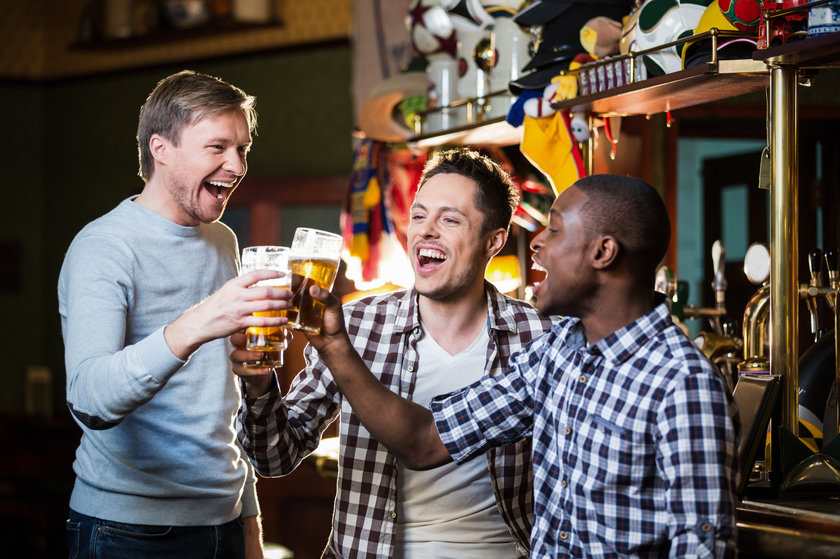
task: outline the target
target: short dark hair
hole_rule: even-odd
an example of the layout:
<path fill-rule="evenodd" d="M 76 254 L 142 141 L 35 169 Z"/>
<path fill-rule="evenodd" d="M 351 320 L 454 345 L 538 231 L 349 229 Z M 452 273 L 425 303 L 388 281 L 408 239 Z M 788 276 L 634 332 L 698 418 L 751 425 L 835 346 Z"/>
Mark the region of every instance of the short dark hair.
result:
<path fill-rule="evenodd" d="M 418 185 L 418 193 L 427 180 L 436 175 L 449 173 L 461 175 L 475 181 L 478 187 L 475 196 L 475 204 L 484 217 L 482 234 L 497 228 L 503 228 L 508 231 L 513 214 L 519 203 L 519 192 L 509 175 L 501 166 L 490 158 L 477 152 L 464 148 L 440 151 L 432 156 L 426 164 Z"/>
<path fill-rule="evenodd" d="M 669 245 L 671 232 L 670 221 L 665 204 L 658 192 L 645 181 L 634 177 L 602 174 L 582 178 L 573 185 L 588 197 L 582 208 L 584 223 L 589 238 L 595 235 L 609 235 L 615 238 L 626 254 L 626 264 L 630 272 L 642 282 L 652 283 L 656 268 L 664 257 Z"/>
<path fill-rule="evenodd" d="M 185 70 L 161 79 L 141 107 L 137 135 L 139 166 L 139 176 L 146 182 L 152 177 L 154 170 L 154 161 L 149 144 L 151 137 L 158 133 L 176 146 L 179 142 L 182 128 L 209 116 L 214 116 L 232 110 L 241 110 L 247 119 L 249 131 L 253 133 L 256 127 L 255 97 L 247 94 L 241 89 L 218 78 L 188 70 Z"/>

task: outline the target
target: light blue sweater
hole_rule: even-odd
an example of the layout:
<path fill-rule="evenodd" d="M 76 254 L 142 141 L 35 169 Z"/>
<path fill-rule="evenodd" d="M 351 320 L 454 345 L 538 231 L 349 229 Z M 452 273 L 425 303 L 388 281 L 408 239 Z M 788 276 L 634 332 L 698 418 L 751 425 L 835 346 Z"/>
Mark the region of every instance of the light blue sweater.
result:
<path fill-rule="evenodd" d="M 218 524 L 258 513 L 253 471 L 236 441 L 234 422 L 240 394 L 227 357 L 232 348 L 225 338 L 206 343 L 185 362 L 173 355 L 164 341 L 163 328 L 189 308 L 213 293 L 238 272 L 237 241 L 231 230 L 221 223 L 182 227 L 137 204 L 130 197 L 107 214 L 87 225 L 74 239 L 65 258 L 57 286 L 64 341 L 67 378 L 67 402 L 83 433 L 74 464 L 76 478 L 70 508 L 90 516 L 125 523 L 190 526 Z"/>

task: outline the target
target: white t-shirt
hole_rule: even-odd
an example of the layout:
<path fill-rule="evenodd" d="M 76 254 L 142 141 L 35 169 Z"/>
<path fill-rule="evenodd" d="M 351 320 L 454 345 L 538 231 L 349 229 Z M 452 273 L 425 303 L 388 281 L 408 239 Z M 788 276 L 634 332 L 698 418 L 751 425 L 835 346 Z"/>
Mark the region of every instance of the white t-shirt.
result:
<path fill-rule="evenodd" d="M 510 559 L 516 556 L 515 543 L 497 507 L 486 457 L 482 456 L 461 465 L 452 463 L 427 471 L 413 471 L 397 464 L 397 506 L 395 559 L 451 558 L 456 559 Z M 434 396 L 450 392 L 473 383 L 484 376 L 489 335 L 484 327 L 472 344 L 457 355 L 450 355 L 425 331 L 418 345 L 419 363 L 413 401 L 427 407 Z"/>

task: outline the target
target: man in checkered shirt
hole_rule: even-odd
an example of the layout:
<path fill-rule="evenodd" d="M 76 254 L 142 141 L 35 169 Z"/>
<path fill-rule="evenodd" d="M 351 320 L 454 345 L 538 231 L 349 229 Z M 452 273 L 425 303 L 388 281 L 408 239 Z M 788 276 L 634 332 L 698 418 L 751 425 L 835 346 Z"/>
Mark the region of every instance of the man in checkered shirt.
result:
<path fill-rule="evenodd" d="M 452 464 L 427 472 L 410 471 L 361 426 L 317 352 L 310 346 L 306 350 L 307 364 L 283 399 L 269 370 L 244 369 L 237 363 L 255 356 L 242 348 L 233 353 L 234 369 L 243 378 L 246 395 L 241 411 L 240 439 L 260 475 L 275 476 L 289 473 L 318 446 L 322 432 L 338 416 L 340 423 L 340 456 L 332 534 L 323 557 L 425 559 L 430 558 L 485 559 L 527 557 L 533 510 L 530 439 L 523 435 L 462 466 Z M 415 288 L 352 302 L 345 307 L 346 327 L 355 350 L 382 387 L 426 407 L 433 396 L 465 386 L 487 375 L 499 375 L 506 369 L 510 356 L 550 328 L 551 322 L 526 303 L 501 294 L 483 278 L 489 260 L 503 247 L 519 196 L 507 173 L 491 160 L 468 150 L 455 150 L 436 155 L 425 168 L 410 215 L 408 245 L 415 277 Z M 232 340 L 240 348 L 243 340 L 238 336 Z"/>
<path fill-rule="evenodd" d="M 533 442 L 535 520 L 531 538 L 531 557 L 734 557 L 734 513 L 738 472 L 736 450 L 737 415 L 721 375 L 671 320 L 667 302 L 653 290 L 655 268 L 667 251 L 670 229 L 666 208 L 658 194 L 641 179 L 597 174 L 580 180 L 554 200 L 548 227 L 533 240 L 534 262 L 546 270 L 546 278 L 534 289 L 540 313 L 565 315 L 548 333 L 511 358 L 508 371 L 432 400 L 431 411 L 400 398 L 373 380 L 345 336 L 338 306 L 331 297 L 321 336 L 309 338 L 331 370 L 344 395 L 363 424 L 408 467 L 427 469 L 453 460 L 462 464 L 494 447 L 529 435 Z M 319 289 L 317 296 L 326 301 L 329 294 Z"/>

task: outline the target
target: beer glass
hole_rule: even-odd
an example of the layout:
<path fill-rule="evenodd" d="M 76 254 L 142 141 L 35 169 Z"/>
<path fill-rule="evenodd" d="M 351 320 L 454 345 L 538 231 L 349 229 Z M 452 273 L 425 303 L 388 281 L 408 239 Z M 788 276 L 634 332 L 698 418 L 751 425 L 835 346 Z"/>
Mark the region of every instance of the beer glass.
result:
<path fill-rule="evenodd" d="M 308 291 L 311 286 L 316 285 L 327 290 L 331 290 L 336 277 L 344 239 L 339 235 L 311 228 L 297 228 L 292 245 L 289 263 L 293 296 L 288 314 L 288 323 L 290 327 L 312 333 L 319 334 L 324 310 L 324 304 L 312 298 Z"/>
<path fill-rule="evenodd" d="M 289 248 L 281 246 L 253 246 L 243 248 L 240 273 L 244 274 L 257 269 L 269 269 L 284 273 L 284 277 L 261 281 L 254 285 L 289 289 L 290 283 L 290 276 L 288 266 Z M 246 350 L 263 352 L 263 359 L 243 362 L 245 367 L 278 367 L 283 365 L 283 351 L 287 348 L 289 333 L 286 327 L 278 326 L 274 327 L 249 327 L 246 331 Z M 286 310 L 255 312 L 254 316 L 267 317 L 285 316 Z"/>

